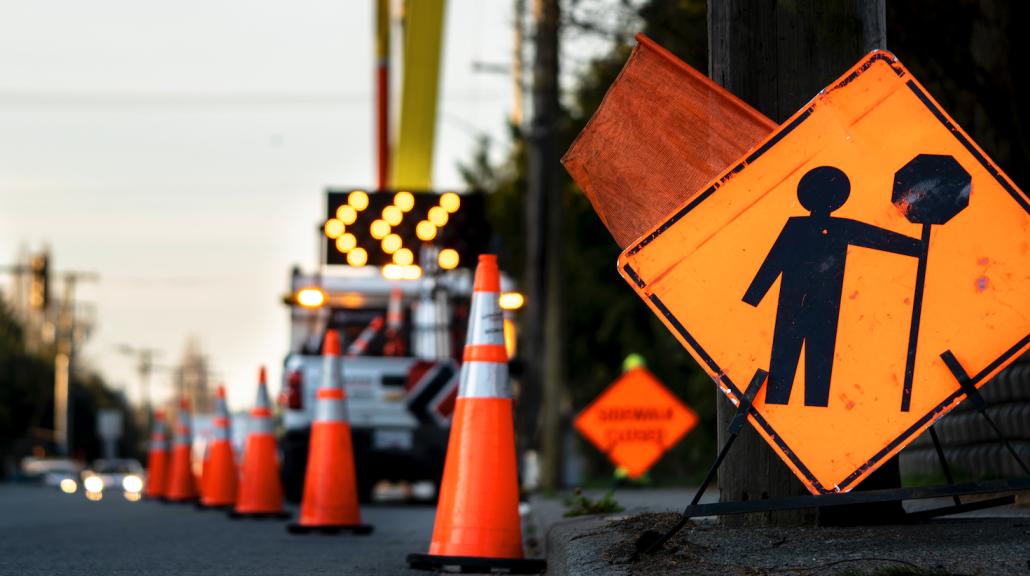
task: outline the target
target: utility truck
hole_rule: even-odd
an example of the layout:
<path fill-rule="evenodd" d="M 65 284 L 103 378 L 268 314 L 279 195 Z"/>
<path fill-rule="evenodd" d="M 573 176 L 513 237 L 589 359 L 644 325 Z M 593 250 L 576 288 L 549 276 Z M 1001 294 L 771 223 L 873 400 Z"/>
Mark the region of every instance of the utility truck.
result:
<path fill-rule="evenodd" d="M 344 353 L 340 373 L 347 394 L 347 413 L 352 431 L 359 490 L 363 500 L 370 500 L 379 481 L 417 487 L 414 497 L 432 498 L 443 467 L 451 415 L 457 395 L 461 355 L 467 325 L 472 284 L 472 271 L 462 269 L 419 280 L 392 281 L 385 279 L 377 268 L 346 268 L 319 276 L 292 271 L 288 301 L 291 317 L 290 353 L 285 357 L 280 402 L 283 409 L 283 475 L 287 497 L 296 502 L 301 496 L 310 430 L 315 411 L 316 392 L 323 379 L 322 343 L 327 329 L 340 332 Z"/>
<path fill-rule="evenodd" d="M 291 313 L 290 350 L 284 362 L 281 402 L 284 408 L 283 469 L 287 497 L 296 501 L 301 495 L 308 443 L 317 390 L 323 379 L 322 343 L 327 329 L 338 330 L 345 351 L 340 370 L 347 397 L 348 415 L 354 441 L 355 461 L 361 497 L 368 499 L 379 481 L 415 486 L 436 483 L 441 477 L 451 418 L 457 396 L 460 365 L 468 319 L 475 259 L 493 242 L 486 220 L 483 194 L 400 190 L 327 190 L 325 220 L 321 228 L 319 267 L 315 274 L 292 270 L 288 294 L 284 299 Z M 514 354 L 515 324 L 510 316 L 505 322 L 510 357 Z M 502 299 L 502 309 L 521 307 L 521 296 L 513 292 Z M 511 280 L 502 273 L 502 290 L 511 290 Z M 432 488 L 420 496 L 434 497 Z"/>

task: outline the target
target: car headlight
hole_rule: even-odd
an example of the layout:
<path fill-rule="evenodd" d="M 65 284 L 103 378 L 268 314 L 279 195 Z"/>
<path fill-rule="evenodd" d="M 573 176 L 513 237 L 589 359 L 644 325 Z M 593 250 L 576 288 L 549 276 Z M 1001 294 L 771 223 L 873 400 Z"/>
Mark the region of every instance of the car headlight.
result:
<path fill-rule="evenodd" d="M 77 489 L 77 482 L 73 479 L 69 478 L 61 479 L 59 486 L 62 492 L 69 494 L 75 493 Z"/>
<path fill-rule="evenodd" d="M 104 485 L 103 479 L 98 476 L 89 476 L 83 480 L 83 484 L 87 492 L 97 493 L 102 492 Z"/>
<path fill-rule="evenodd" d="M 143 481 L 138 475 L 126 475 L 122 481 L 122 487 L 127 492 L 137 493 L 141 491 L 143 487 Z"/>

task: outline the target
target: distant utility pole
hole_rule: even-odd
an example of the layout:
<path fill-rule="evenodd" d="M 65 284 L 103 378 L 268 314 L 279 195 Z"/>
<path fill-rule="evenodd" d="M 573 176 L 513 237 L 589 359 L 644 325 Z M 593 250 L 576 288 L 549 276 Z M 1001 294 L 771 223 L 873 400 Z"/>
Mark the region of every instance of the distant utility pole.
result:
<path fill-rule="evenodd" d="M 64 272 L 60 274 L 64 282 L 64 291 L 58 314 L 56 337 L 54 404 L 54 423 L 55 439 L 58 454 L 65 456 L 71 456 L 73 421 L 71 380 L 75 346 L 75 291 L 78 281 L 96 281 L 100 277 L 94 272 Z"/>
<path fill-rule="evenodd" d="M 161 352 L 155 348 L 137 347 L 126 344 L 121 344 L 117 347 L 121 353 L 135 357 L 137 361 L 137 370 L 139 379 L 140 395 L 140 401 L 144 416 L 143 421 L 147 428 L 150 428 L 152 413 L 152 393 L 150 385 L 150 379 L 154 369 L 154 358 Z"/>
<path fill-rule="evenodd" d="M 513 105 L 511 121 L 513 125 L 521 127 L 524 119 L 523 93 L 524 89 L 523 69 L 524 65 L 523 58 L 523 52 L 525 0 L 515 0 L 514 5 L 513 50 L 512 72 L 513 88 Z"/>
<path fill-rule="evenodd" d="M 886 45 L 885 0 L 720 0 L 708 2 L 709 75 L 714 80 L 775 121 L 782 122 L 868 52 Z M 718 482 L 722 501 L 752 500 L 807 493 L 801 484 L 754 430 L 749 427 L 743 431 L 720 469 Z M 815 517 L 813 512 L 797 511 L 745 518 L 748 523 L 792 524 L 811 522 Z M 735 407 L 721 393 L 718 404 L 719 443 L 734 413 Z M 897 459 L 884 467 L 885 475 L 897 477 Z"/>
<path fill-rule="evenodd" d="M 562 209 L 562 193 L 559 176 L 559 155 L 556 130 L 559 118 L 559 0 L 535 0 L 533 8 L 535 27 L 535 51 L 533 67 L 532 118 L 526 137 L 528 146 L 528 187 L 526 209 L 527 247 L 525 265 L 527 300 L 527 331 L 525 337 L 527 368 L 526 386 L 521 399 L 525 409 L 521 415 L 529 430 L 540 422 L 538 441 L 529 443 L 540 448 L 541 456 L 541 487 L 559 488 L 561 463 L 561 399 L 564 382 L 562 312 L 563 280 Z"/>
<path fill-rule="evenodd" d="M 497 63 L 475 60 L 471 63 L 473 71 L 480 73 L 487 73 L 510 76 L 512 80 L 513 101 L 510 119 L 511 124 L 521 128 L 524 120 L 524 93 L 525 89 L 524 80 L 524 47 L 526 0 L 514 0 L 513 15 L 513 39 L 512 60 L 510 64 Z"/>

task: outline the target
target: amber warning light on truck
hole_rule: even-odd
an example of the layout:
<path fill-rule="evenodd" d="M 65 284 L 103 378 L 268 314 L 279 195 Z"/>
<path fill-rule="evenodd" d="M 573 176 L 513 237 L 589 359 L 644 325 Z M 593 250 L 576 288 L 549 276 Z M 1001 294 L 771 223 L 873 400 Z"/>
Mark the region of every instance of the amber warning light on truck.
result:
<path fill-rule="evenodd" d="M 488 248 L 491 232 L 486 222 L 483 194 L 427 191 L 387 190 L 368 192 L 363 190 L 331 191 L 326 194 L 326 219 L 322 227 L 326 244 L 325 264 L 356 267 L 377 265 L 389 279 L 417 279 L 427 269 L 451 270 L 473 264 L 480 253 Z M 433 250 L 421 250 L 429 246 Z"/>

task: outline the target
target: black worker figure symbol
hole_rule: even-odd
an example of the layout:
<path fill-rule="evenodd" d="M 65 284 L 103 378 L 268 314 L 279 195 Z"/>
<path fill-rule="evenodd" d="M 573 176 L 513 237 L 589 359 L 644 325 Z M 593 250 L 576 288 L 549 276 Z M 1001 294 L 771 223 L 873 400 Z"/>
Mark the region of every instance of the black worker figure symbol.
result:
<path fill-rule="evenodd" d="M 847 252 L 850 245 L 915 257 L 922 253 L 922 244 L 920 240 L 855 220 L 830 216 L 845 203 L 850 196 L 850 182 L 845 172 L 831 166 L 813 168 L 801 178 L 797 190 L 798 201 L 812 214 L 788 219 L 742 299 L 746 303 L 757 307 L 778 277 L 782 277 L 775 322 L 766 395 L 766 404 L 788 404 L 803 347 L 805 354 L 805 406 L 826 407 L 828 403 Z"/>

